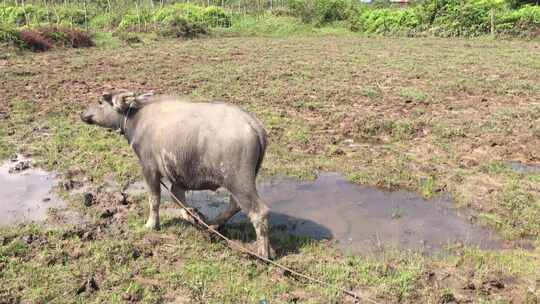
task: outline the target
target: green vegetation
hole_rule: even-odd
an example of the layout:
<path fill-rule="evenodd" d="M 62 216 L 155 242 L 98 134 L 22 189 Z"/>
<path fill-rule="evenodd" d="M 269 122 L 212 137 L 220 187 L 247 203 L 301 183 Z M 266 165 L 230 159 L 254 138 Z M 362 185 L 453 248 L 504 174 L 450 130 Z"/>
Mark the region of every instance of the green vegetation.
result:
<path fill-rule="evenodd" d="M 361 8 L 351 17 L 351 28 L 356 31 L 372 33 L 419 35 L 431 35 L 447 37 L 464 36 L 468 37 L 489 34 L 491 30 L 493 13 L 493 26 L 495 31 L 501 34 L 520 35 L 535 35 L 540 27 L 540 6 L 525 6 L 517 10 L 512 9 L 502 0 L 461 0 L 439 1 L 425 1 L 420 5 L 403 9 L 389 8 Z"/>
<path fill-rule="evenodd" d="M 118 0 L 105 3 L 75 1 L 58 4 L 54 2 L 37 2 L 23 5 L 6 2 L 0 6 L 0 43 L 7 43 L 23 48 L 28 48 L 30 44 L 21 42 L 12 35 L 27 29 L 46 26 L 65 27 L 76 27 L 86 31 L 97 32 L 109 31 L 118 32 L 154 32 L 167 36 L 192 38 L 211 33 L 231 35 L 284 35 L 294 33 L 325 32 L 342 32 L 350 30 L 354 32 L 413 36 L 470 37 L 491 34 L 536 37 L 540 31 L 540 6 L 517 4 L 511 1 L 496 0 L 425 0 L 407 7 L 399 7 L 379 1 L 372 5 L 364 5 L 352 0 L 290 0 L 278 2 L 271 9 L 255 1 L 214 3 L 204 2 L 165 4 L 156 4 L 152 1 L 147 2 L 123 1 Z"/>

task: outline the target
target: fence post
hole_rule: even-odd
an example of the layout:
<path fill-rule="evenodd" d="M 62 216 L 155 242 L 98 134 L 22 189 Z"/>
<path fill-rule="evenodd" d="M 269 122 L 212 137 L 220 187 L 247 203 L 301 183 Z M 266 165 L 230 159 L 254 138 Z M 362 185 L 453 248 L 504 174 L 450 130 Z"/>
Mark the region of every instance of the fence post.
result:
<path fill-rule="evenodd" d="M 85 27 L 87 32 L 89 31 L 88 16 L 87 4 L 87 0 L 84 1 L 85 18 Z"/>
<path fill-rule="evenodd" d="M 141 18 L 140 13 L 138 0 L 135 3 L 136 6 L 137 16 L 138 31 L 141 32 Z"/>
<path fill-rule="evenodd" d="M 490 32 L 491 30 L 491 35 L 493 35 L 494 36 L 496 31 L 495 24 L 495 11 L 492 7 L 490 14 L 491 23 L 491 27 Z"/>
<path fill-rule="evenodd" d="M 27 23 L 27 17 L 28 19 L 26 12 L 24 2 L 24 0 L 21 0 L 21 4 L 23 11 L 24 17 L 24 21 L 25 25 L 29 25 Z"/>

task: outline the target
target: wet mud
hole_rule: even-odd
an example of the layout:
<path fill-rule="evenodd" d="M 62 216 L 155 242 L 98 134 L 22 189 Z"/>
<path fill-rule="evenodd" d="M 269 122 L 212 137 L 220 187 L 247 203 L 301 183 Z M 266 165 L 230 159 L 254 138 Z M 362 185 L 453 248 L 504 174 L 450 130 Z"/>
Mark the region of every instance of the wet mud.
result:
<path fill-rule="evenodd" d="M 517 173 L 526 174 L 540 174 L 540 165 L 536 164 L 529 164 L 517 161 L 507 161 L 506 163 L 510 168 L 513 171 Z"/>

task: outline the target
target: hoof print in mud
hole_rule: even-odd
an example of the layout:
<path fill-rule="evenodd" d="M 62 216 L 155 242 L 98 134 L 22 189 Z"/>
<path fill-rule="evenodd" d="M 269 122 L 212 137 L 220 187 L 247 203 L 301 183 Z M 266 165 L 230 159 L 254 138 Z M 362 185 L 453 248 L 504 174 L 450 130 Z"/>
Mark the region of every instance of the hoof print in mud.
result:
<path fill-rule="evenodd" d="M 68 180 L 64 180 L 61 185 L 64 190 L 67 191 L 71 191 L 82 186 L 82 182 L 71 179 L 66 179 Z"/>
<path fill-rule="evenodd" d="M 113 197 L 114 201 L 118 203 L 119 204 L 123 205 L 127 205 L 128 203 L 127 196 L 128 195 L 122 192 L 115 192 L 114 194 L 113 192 Z"/>
<path fill-rule="evenodd" d="M 92 193 L 88 192 L 87 192 L 83 194 L 83 202 L 86 207 L 89 207 L 94 204 L 94 195 Z"/>
<path fill-rule="evenodd" d="M 84 241 L 90 241 L 95 239 L 95 236 L 93 231 L 88 231 L 84 232 L 81 236 L 81 240 Z"/>
<path fill-rule="evenodd" d="M 97 283 L 93 277 L 89 277 L 91 278 L 86 279 L 77 290 L 76 293 L 79 294 L 84 293 L 82 292 L 92 293 L 99 290 Z"/>
<path fill-rule="evenodd" d="M 105 210 L 101 212 L 100 217 L 100 218 L 104 219 L 111 218 L 114 214 L 114 212 L 113 211 L 109 209 L 105 209 Z"/>

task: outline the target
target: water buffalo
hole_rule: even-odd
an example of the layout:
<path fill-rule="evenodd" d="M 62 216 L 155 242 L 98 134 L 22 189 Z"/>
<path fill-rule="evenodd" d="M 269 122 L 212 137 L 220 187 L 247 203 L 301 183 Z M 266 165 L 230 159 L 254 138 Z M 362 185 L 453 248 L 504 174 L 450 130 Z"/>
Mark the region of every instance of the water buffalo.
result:
<path fill-rule="evenodd" d="M 231 195 L 230 204 L 225 212 L 209 224 L 220 225 L 224 223 L 241 209 L 248 215 L 256 230 L 258 254 L 270 258 L 273 254 L 269 239 L 268 207 L 259 196 L 256 187 L 256 177 L 264 157 L 267 143 L 266 132 L 261 124 L 255 117 L 236 106 L 223 103 L 210 103 L 192 102 L 187 98 L 146 94 L 138 96 L 125 90 L 117 90 L 103 95 L 103 101 L 89 107 L 81 116 L 83 122 L 121 131 L 138 157 L 150 193 L 149 204 L 149 216 L 145 227 L 152 229 L 159 229 L 160 182 L 164 177 L 171 182 L 173 194 L 185 203 L 185 190 L 215 190 L 220 187 L 227 189 Z"/>

